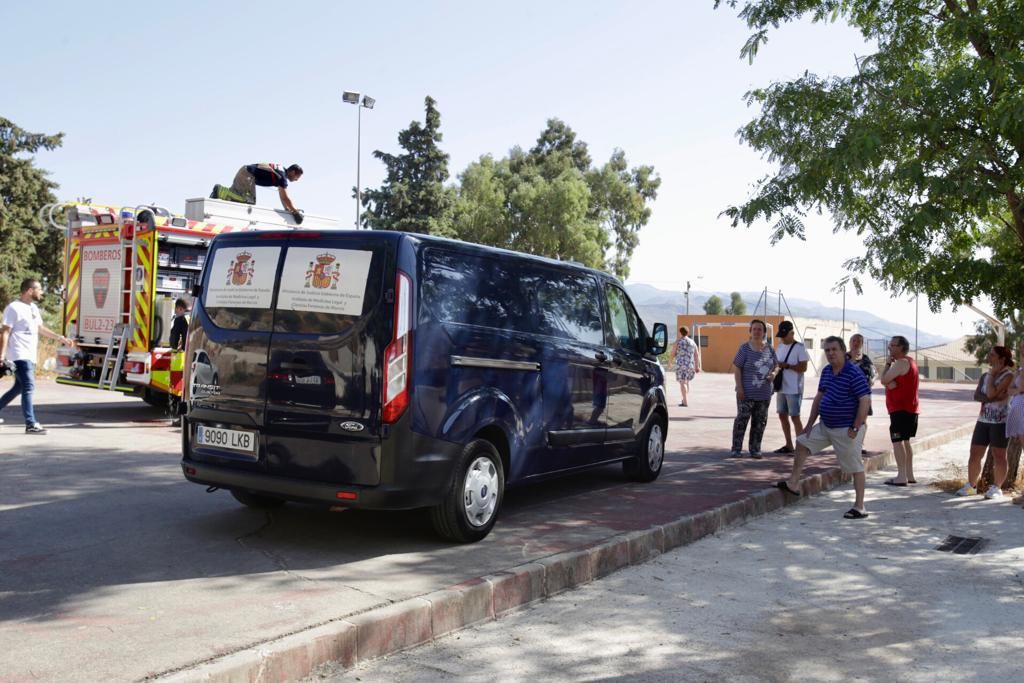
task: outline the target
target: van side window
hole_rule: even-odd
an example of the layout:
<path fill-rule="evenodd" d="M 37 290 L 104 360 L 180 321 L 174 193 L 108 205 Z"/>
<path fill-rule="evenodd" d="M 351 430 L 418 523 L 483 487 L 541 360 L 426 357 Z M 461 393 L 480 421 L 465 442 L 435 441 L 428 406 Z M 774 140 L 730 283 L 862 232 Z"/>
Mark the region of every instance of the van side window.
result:
<path fill-rule="evenodd" d="M 617 287 L 609 284 L 605 286 L 609 312 L 610 332 L 612 339 L 608 340 L 612 345 L 638 352 L 642 352 L 643 339 L 645 335 L 642 324 L 628 299 L 623 291 Z"/>
<path fill-rule="evenodd" d="M 535 331 L 545 335 L 570 339 L 590 344 L 603 345 L 603 330 L 600 313 L 597 283 L 593 277 L 585 274 L 565 272 L 553 269 L 532 269 L 519 274 L 521 287 L 532 297 L 536 311 L 534 318 Z"/>
<path fill-rule="evenodd" d="M 426 252 L 424 260 L 424 275 L 422 283 L 421 314 L 442 322 L 463 324 L 507 330 L 526 331 L 530 329 L 527 298 L 522 295 L 518 281 L 501 262 L 496 259 L 432 249 Z"/>

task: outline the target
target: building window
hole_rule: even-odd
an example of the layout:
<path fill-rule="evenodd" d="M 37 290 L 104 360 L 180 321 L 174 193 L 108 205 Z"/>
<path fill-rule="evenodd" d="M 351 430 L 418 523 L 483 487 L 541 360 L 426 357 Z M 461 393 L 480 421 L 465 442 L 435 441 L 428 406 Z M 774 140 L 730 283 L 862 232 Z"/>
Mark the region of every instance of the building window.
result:
<path fill-rule="evenodd" d="M 969 367 L 964 370 L 966 376 L 971 379 L 976 381 L 980 379 L 982 374 L 982 369 L 977 367 Z"/>
<path fill-rule="evenodd" d="M 954 380 L 954 367 L 949 367 L 941 366 L 937 367 L 936 378 L 943 380 Z"/>
<path fill-rule="evenodd" d="M 825 349 L 826 339 L 824 339 L 824 338 L 820 340 L 820 349 L 823 350 Z"/>
<path fill-rule="evenodd" d="M 918 366 L 919 373 L 919 377 L 924 378 L 929 378 L 929 366 Z"/>
<path fill-rule="evenodd" d="M 700 348 L 708 348 L 709 344 L 709 337 L 705 335 L 699 335 L 698 339 Z"/>
<path fill-rule="evenodd" d="M 805 341 L 805 347 L 809 349 L 811 349 L 815 348 L 815 342 L 814 338 L 806 338 Z"/>

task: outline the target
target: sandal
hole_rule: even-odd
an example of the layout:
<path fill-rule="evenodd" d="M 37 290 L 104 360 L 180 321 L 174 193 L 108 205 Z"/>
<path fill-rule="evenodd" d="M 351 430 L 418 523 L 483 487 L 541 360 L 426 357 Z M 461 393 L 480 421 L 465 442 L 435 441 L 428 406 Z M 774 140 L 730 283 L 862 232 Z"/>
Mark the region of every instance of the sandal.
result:
<path fill-rule="evenodd" d="M 899 487 L 905 487 L 911 482 L 902 483 L 896 482 L 895 479 L 889 479 L 884 482 L 885 485 Z"/>
<path fill-rule="evenodd" d="M 774 453 L 779 454 L 793 454 L 795 451 L 795 449 L 787 445 L 785 445 L 773 451 Z"/>
<path fill-rule="evenodd" d="M 855 508 L 851 508 L 842 516 L 847 519 L 864 519 L 869 517 L 869 513 L 860 511 Z"/>

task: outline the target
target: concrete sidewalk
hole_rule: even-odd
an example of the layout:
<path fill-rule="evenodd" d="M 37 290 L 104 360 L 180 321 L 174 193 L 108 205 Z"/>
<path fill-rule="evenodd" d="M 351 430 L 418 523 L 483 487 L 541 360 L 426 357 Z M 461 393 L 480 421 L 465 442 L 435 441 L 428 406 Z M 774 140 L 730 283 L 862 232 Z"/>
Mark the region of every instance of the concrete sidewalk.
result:
<path fill-rule="evenodd" d="M 852 504 L 852 489 L 844 487 L 697 542 L 493 622 L 468 629 L 434 643 L 346 670 L 330 666 L 308 680 L 383 682 L 432 680 L 487 681 L 580 680 L 641 681 L 901 681 L 905 682 L 1017 680 L 1024 649 L 1020 612 L 1024 597 L 1024 511 L 1008 502 L 956 498 L 926 485 L 895 489 L 881 484 L 891 474 L 869 476 L 872 517 L 862 521 L 844 521 L 836 515 Z M 963 464 L 970 438 L 961 438 L 918 459 L 920 482 L 936 478 L 945 463 Z M 979 554 L 957 555 L 935 550 L 948 535 L 990 539 Z"/>
<path fill-rule="evenodd" d="M 180 434 L 139 401 L 88 390 L 42 383 L 39 389 L 40 419 L 52 428 L 47 438 L 24 435 L 13 408 L 3 412 L 8 423 L 0 428 L 0 640 L 9 645 L 0 655 L 0 680 L 131 680 L 167 676 L 183 679 L 248 680 L 259 671 L 266 681 L 299 677 L 329 658 L 355 662 L 409 646 L 642 561 L 734 522 L 782 506 L 782 497 L 770 484 L 788 471 L 790 458 L 777 455 L 760 460 L 725 460 L 735 409 L 729 376 L 700 375 L 689 408 L 672 407 L 665 468 L 659 481 L 649 485 L 632 484 L 614 466 L 509 492 L 499 525 L 487 540 L 471 546 L 450 546 L 435 540 L 422 513 L 332 513 L 293 504 L 269 514 L 241 508 L 224 491 L 211 495 L 182 479 L 178 465 Z M 926 385 L 922 392 L 921 444 L 945 440 L 975 419 L 968 386 Z M 809 461 L 808 493 L 835 484 L 832 457 L 822 456 Z M 867 447 L 881 453 L 887 446 L 885 414 L 873 418 Z M 777 420 L 772 415 L 764 445 L 767 451 L 782 442 Z M 885 411 L 876 391 L 876 410 Z"/>

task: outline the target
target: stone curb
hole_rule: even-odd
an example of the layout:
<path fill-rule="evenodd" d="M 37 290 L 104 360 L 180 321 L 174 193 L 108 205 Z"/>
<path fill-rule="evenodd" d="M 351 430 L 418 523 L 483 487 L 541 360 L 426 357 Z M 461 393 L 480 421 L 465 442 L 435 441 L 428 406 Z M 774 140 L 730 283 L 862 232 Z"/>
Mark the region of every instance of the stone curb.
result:
<path fill-rule="evenodd" d="M 623 533 L 591 546 L 551 556 L 420 596 L 374 609 L 346 619 L 313 628 L 188 669 L 154 679 L 166 683 L 278 683 L 299 680 L 325 664 L 340 664 L 345 668 L 419 645 L 477 623 L 493 620 L 525 606 L 608 575 L 628 566 L 642 564 L 668 551 L 720 531 L 724 528 L 796 503 L 799 499 L 788 501 L 780 490 L 765 489 L 733 502 L 645 530 Z M 814 495 L 835 488 L 845 480 L 838 467 L 802 479 L 802 497 Z M 972 433 L 973 422 L 915 441 L 915 451 L 923 452 Z M 891 450 L 864 458 L 865 470 L 872 473 L 895 462 Z"/>

